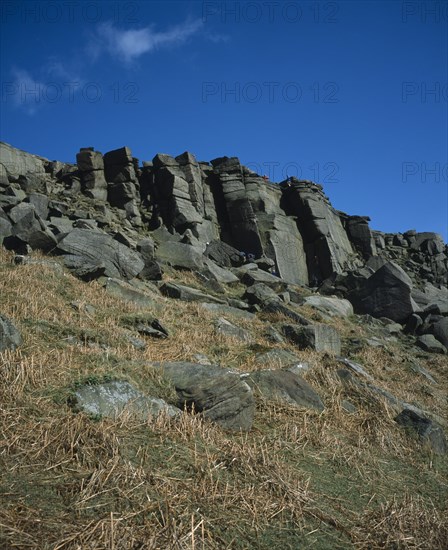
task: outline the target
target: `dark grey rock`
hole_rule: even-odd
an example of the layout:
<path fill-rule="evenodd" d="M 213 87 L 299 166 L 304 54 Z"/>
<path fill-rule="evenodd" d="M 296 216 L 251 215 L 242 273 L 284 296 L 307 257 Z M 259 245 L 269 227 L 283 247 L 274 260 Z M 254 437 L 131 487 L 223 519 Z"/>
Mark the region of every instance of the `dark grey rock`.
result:
<path fill-rule="evenodd" d="M 239 250 L 219 240 L 214 240 L 208 243 L 204 255 L 211 259 L 218 265 L 222 267 L 227 268 L 238 266 L 244 261 Z"/>
<path fill-rule="evenodd" d="M 285 339 L 283 337 L 274 327 L 270 326 L 265 331 L 266 338 L 272 342 L 280 344 L 284 344 L 285 343 Z"/>
<path fill-rule="evenodd" d="M 204 261 L 205 274 L 210 276 L 216 279 L 219 283 L 231 285 L 240 282 L 237 276 L 229 270 L 225 268 L 219 266 L 214 262 L 207 258 Z"/>
<path fill-rule="evenodd" d="M 247 271 L 243 276 L 241 280 L 242 283 L 250 286 L 258 283 L 262 283 L 271 288 L 277 292 L 281 292 L 285 290 L 287 285 L 282 279 L 264 271 L 258 269 L 256 270 Z"/>
<path fill-rule="evenodd" d="M 285 368 L 299 374 L 305 372 L 310 368 L 308 364 L 300 360 L 296 355 L 285 349 L 275 349 L 267 352 L 258 354 L 255 359 L 256 363 L 263 366 L 269 367 L 273 369 Z"/>
<path fill-rule="evenodd" d="M 341 342 L 338 332 L 331 326 L 320 324 L 310 326 L 292 325 L 282 325 L 282 331 L 288 339 L 289 339 L 300 348 L 310 348 L 320 352 L 329 352 L 340 356 L 341 350 Z"/>
<path fill-rule="evenodd" d="M 362 366 L 355 362 L 346 358 L 340 357 L 338 357 L 337 360 L 344 365 L 350 370 L 356 373 L 369 380 L 373 380 L 373 377 L 368 373 L 365 370 Z"/>
<path fill-rule="evenodd" d="M 21 336 L 18 330 L 12 322 L 12 321 L 3 315 L 0 314 L 0 352 L 2 352 L 9 349 L 13 350 L 21 346 L 22 342 Z"/>
<path fill-rule="evenodd" d="M 78 387 L 75 392 L 71 400 L 72 406 L 77 410 L 96 416 L 117 418 L 126 411 L 136 416 L 140 419 L 144 421 L 150 416 L 157 416 L 162 413 L 172 417 L 178 416 L 181 412 L 178 408 L 169 405 L 161 399 L 146 396 L 129 383 L 125 381 L 116 380 L 98 384 L 90 384 Z"/>
<path fill-rule="evenodd" d="M 80 269 L 84 263 L 88 266 L 97 266 L 99 272 L 103 272 L 107 277 L 131 279 L 140 273 L 144 267 L 144 263 L 139 253 L 130 249 L 114 240 L 111 236 L 98 231 L 83 229 L 74 229 L 59 242 L 57 248 L 58 252 L 65 255 L 64 261 L 68 267 L 73 267 L 74 262 L 78 264 Z"/>
<path fill-rule="evenodd" d="M 35 211 L 39 217 L 43 220 L 47 220 L 49 213 L 49 200 L 47 196 L 39 193 L 31 193 L 26 200 L 34 207 Z"/>
<path fill-rule="evenodd" d="M 105 281 L 104 287 L 109 294 L 134 304 L 141 308 L 147 309 L 158 310 L 161 306 L 154 299 L 144 292 L 133 287 L 125 281 L 109 277 Z"/>
<path fill-rule="evenodd" d="M 447 444 L 445 436 L 441 427 L 431 420 L 427 418 L 422 414 L 409 409 L 404 409 L 400 414 L 395 417 L 395 421 L 399 424 L 415 433 L 423 443 L 429 444 L 433 451 L 438 454 L 447 454 Z"/>
<path fill-rule="evenodd" d="M 217 333 L 221 335 L 245 342 L 252 342 L 253 338 L 251 334 L 246 330 L 234 325 L 225 319 L 220 317 L 215 323 Z"/>
<path fill-rule="evenodd" d="M 186 244 L 173 242 L 164 242 L 159 244 L 155 252 L 155 258 L 159 261 L 166 263 L 172 266 L 186 269 L 199 270 L 203 269 L 203 260 L 202 251 L 195 247 Z"/>
<path fill-rule="evenodd" d="M 419 328 L 423 325 L 423 321 L 421 317 L 417 314 L 412 314 L 409 318 L 404 328 L 404 332 L 407 334 L 416 334 Z"/>
<path fill-rule="evenodd" d="M 249 385 L 241 378 L 239 373 L 229 371 L 220 367 L 184 362 L 154 364 L 160 369 L 162 374 L 175 388 L 178 398 L 176 405 L 180 408 L 194 408 L 195 413 L 200 413 L 206 418 L 227 429 L 249 431 L 252 425 L 255 408 L 253 393 Z"/>
<path fill-rule="evenodd" d="M 386 317 L 394 321 L 401 323 L 405 323 L 411 314 L 417 311 L 417 306 L 413 300 L 411 295 L 412 287 L 412 281 L 402 268 L 393 262 L 388 262 L 366 280 L 360 289 L 349 294 L 349 298 L 353 305 L 357 313 L 367 313 L 377 317 Z"/>
<path fill-rule="evenodd" d="M 160 287 L 160 291 L 165 295 L 171 298 L 179 299 L 185 301 L 191 301 L 208 302 L 221 304 L 225 304 L 224 301 L 202 292 L 196 289 L 183 285 L 172 283 L 165 283 Z"/>
<path fill-rule="evenodd" d="M 416 344 L 425 351 L 432 353 L 447 354 L 447 348 L 438 340 L 431 334 L 425 334 L 418 337 Z"/>
<path fill-rule="evenodd" d="M 448 319 L 446 316 L 435 323 L 431 328 L 431 332 L 439 342 L 441 342 L 448 350 Z"/>
<path fill-rule="evenodd" d="M 216 313 L 222 315 L 229 315 L 238 318 L 250 320 L 256 317 L 254 314 L 244 310 L 229 306 L 224 304 L 208 303 L 202 303 L 201 306 L 206 310 L 211 313 Z"/>
<path fill-rule="evenodd" d="M 329 297 L 325 296 L 313 295 L 314 296 L 305 297 L 303 303 L 304 305 L 308 305 L 322 312 L 331 316 L 348 317 L 354 313 L 352 304 L 348 300 L 335 297 Z"/>
<path fill-rule="evenodd" d="M 244 297 L 248 302 L 250 304 L 262 304 L 270 300 L 278 300 L 278 297 L 275 291 L 264 283 L 257 283 L 247 288 Z"/>
<path fill-rule="evenodd" d="M 321 399 L 315 390 L 302 378 L 296 374 L 288 370 L 261 370 L 250 373 L 244 378 L 253 390 L 257 390 L 266 398 L 273 400 L 277 400 L 301 408 L 313 409 L 319 411 L 324 411 L 324 405 Z"/>

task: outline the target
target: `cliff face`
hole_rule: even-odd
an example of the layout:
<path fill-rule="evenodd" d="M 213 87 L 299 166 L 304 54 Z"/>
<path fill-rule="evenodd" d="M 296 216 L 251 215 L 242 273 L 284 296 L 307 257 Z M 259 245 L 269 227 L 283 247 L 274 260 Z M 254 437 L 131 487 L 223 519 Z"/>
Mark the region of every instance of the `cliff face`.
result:
<path fill-rule="evenodd" d="M 342 293 L 355 290 L 356 285 L 347 283 L 347 273 L 359 273 L 365 279 L 391 260 L 405 269 L 415 286 L 424 291 L 427 284 L 437 285 L 446 284 L 448 269 L 447 248 L 438 234 L 409 231 L 403 234 L 386 234 L 369 229 L 368 217 L 350 216 L 334 209 L 319 184 L 295 179 L 277 184 L 273 184 L 241 165 L 236 157 L 217 158 L 208 163 L 199 161 L 188 151 L 176 158 L 158 153 L 151 162 L 144 162 L 141 167 L 127 147 L 102 154 L 90 148 L 82 148 L 76 157 L 77 164 L 67 164 L 38 157 L 2 143 L 0 150 L 0 240 L 6 246 L 20 251 L 28 247 L 52 250 L 71 229 L 85 225 L 98 227 L 113 237 L 120 233 L 122 243 L 133 249 L 141 237 L 163 226 L 173 235 L 186 238 L 187 242 L 203 252 L 209 243 L 219 240 L 248 255 L 269 260 L 273 272 L 289 283 L 314 286 L 326 281 L 326 291 Z"/>

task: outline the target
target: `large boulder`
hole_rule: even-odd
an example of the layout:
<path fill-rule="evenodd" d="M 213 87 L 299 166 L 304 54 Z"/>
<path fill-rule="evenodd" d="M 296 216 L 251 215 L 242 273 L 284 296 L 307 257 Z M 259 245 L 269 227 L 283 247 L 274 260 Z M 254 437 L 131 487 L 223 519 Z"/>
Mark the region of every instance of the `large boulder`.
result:
<path fill-rule="evenodd" d="M 160 287 L 160 291 L 166 296 L 188 302 L 194 301 L 203 302 L 209 302 L 221 304 L 225 303 L 224 301 L 214 297 L 194 288 L 179 284 L 173 283 L 165 283 Z"/>
<path fill-rule="evenodd" d="M 99 231 L 84 229 L 74 229 L 63 238 L 57 245 L 57 251 L 64 255 L 64 261 L 69 268 L 73 266 L 76 261 L 79 267 L 84 266 L 92 268 L 93 272 L 97 269 L 98 277 L 102 274 L 109 277 L 131 279 L 140 273 L 144 267 L 144 262 L 138 252 L 134 251 L 113 239 L 112 237 Z"/>
<path fill-rule="evenodd" d="M 145 421 L 150 416 L 157 416 L 162 413 L 171 417 L 175 417 L 181 413 L 179 409 L 167 403 L 161 399 L 147 396 L 125 381 L 116 380 L 95 384 L 85 384 L 77 387 L 70 399 L 70 403 L 74 409 L 95 416 L 116 418 L 126 412 L 131 413 L 141 420 Z"/>
<path fill-rule="evenodd" d="M 354 313 L 352 304 L 348 300 L 334 297 L 330 297 L 315 295 L 304 298 L 303 304 L 308 305 L 322 312 L 331 316 L 348 317 Z"/>
<path fill-rule="evenodd" d="M 193 270 L 201 270 L 203 267 L 203 261 L 202 250 L 190 245 L 177 242 L 168 242 L 161 242 L 155 251 L 155 258 L 161 262 L 171 265 L 175 267 Z"/>
<path fill-rule="evenodd" d="M 162 374 L 175 388 L 178 398 L 175 405 L 182 409 L 186 408 L 193 409 L 197 413 L 227 429 L 247 431 L 251 428 L 255 409 L 254 397 L 250 386 L 242 379 L 239 374 L 214 365 L 206 365 L 184 362 L 171 362 L 154 364 L 160 370 Z"/>
<path fill-rule="evenodd" d="M 359 289 L 351 292 L 348 296 L 354 307 L 356 313 L 365 314 L 369 314 L 377 318 L 384 317 L 400 323 L 405 323 L 410 316 L 419 309 L 417 305 L 412 298 L 412 282 L 410 278 L 399 265 L 393 262 L 388 262 L 362 283 Z"/>
<path fill-rule="evenodd" d="M 24 244 L 28 244 L 33 249 L 39 249 L 47 252 L 51 250 L 56 246 L 57 242 L 55 237 L 35 211 L 35 207 L 31 204 L 25 203 L 21 203 L 10 210 L 9 216 L 13 224 L 11 231 L 12 236 L 8 245 L 9 248 L 18 249 Z"/>
<path fill-rule="evenodd" d="M 302 378 L 293 372 L 286 370 L 261 370 L 249 373 L 245 379 L 252 388 L 259 391 L 264 397 L 273 400 L 278 400 L 297 407 L 314 409 L 321 412 L 324 408 L 324 404 L 315 390 Z"/>

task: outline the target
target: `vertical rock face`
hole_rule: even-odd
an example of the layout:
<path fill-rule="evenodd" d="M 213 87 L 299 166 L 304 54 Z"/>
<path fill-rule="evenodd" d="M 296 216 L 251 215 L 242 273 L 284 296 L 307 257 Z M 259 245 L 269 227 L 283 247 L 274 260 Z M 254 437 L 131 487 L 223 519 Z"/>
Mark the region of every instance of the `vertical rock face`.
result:
<path fill-rule="evenodd" d="M 110 151 L 104 155 L 104 167 L 108 190 L 107 199 L 111 205 L 125 210 L 127 218 L 135 225 L 141 225 L 141 220 L 139 208 L 140 202 L 139 184 L 135 169 L 135 162 L 132 156 L 131 151 L 127 146 L 122 148 Z"/>
<path fill-rule="evenodd" d="M 284 281 L 314 286 L 326 280 L 321 292 L 335 292 L 343 296 L 356 293 L 367 279 L 389 262 L 395 262 L 411 277 L 414 295 L 423 293 L 420 302 L 431 305 L 425 283 L 437 286 L 448 284 L 448 249 L 440 235 L 409 230 L 402 234 L 389 234 L 369 229 L 368 217 L 350 216 L 334 209 L 318 184 L 295 179 L 275 185 L 242 165 L 237 157 L 220 157 L 210 162 L 199 162 L 189 151 L 177 156 L 159 154 L 141 167 L 126 146 L 103 155 L 92 148 L 83 148 L 77 155 L 77 165 L 53 161 L 24 152 L 0 142 L 0 241 L 8 248 L 23 251 L 30 247 L 49 251 L 73 228 L 100 228 L 132 250 L 143 235 L 138 235 L 138 229 L 154 230 L 164 223 L 163 231 L 175 240 L 182 240 L 183 246 L 192 245 L 200 255 L 203 250 L 230 248 L 224 255 L 235 258 L 219 265 L 239 265 L 243 260 L 241 252 L 254 255 L 262 269 L 275 271 Z M 152 256 L 145 259 L 145 268 L 150 276 L 160 269 Z M 346 273 L 362 267 L 357 273 Z M 95 199 L 90 205 L 86 198 Z"/>
<path fill-rule="evenodd" d="M 217 179 L 221 190 L 224 203 L 226 216 L 225 215 L 219 220 L 221 227 L 223 239 L 236 248 L 248 254 L 252 254 L 256 257 L 261 257 L 263 250 L 260 234 L 258 230 L 257 221 L 251 202 L 248 197 L 244 181 L 243 169 L 237 157 L 222 157 L 211 161 Z"/>
<path fill-rule="evenodd" d="M 257 218 L 258 229 L 262 243 L 264 254 L 275 261 L 277 271 L 280 277 L 287 281 L 298 284 L 308 284 L 308 274 L 302 237 L 298 229 L 295 218 L 287 215 L 280 207 L 282 192 L 278 186 L 268 183 L 262 178 L 246 170 L 245 181 L 247 195 Z"/>
<path fill-rule="evenodd" d="M 340 273 L 346 268 L 350 268 L 353 263 L 354 251 L 344 228 L 339 214 L 331 205 L 328 199 L 324 194 L 321 185 L 296 180 L 292 183 L 283 187 L 283 198 L 282 203 L 287 213 L 296 216 L 299 229 L 303 239 L 304 243 L 310 277 L 320 281 L 334 273 Z"/>
<path fill-rule="evenodd" d="M 371 218 L 359 216 L 347 216 L 346 223 L 346 227 L 348 235 L 355 248 L 357 248 L 363 257 L 366 261 L 369 257 L 377 255 L 377 250 L 373 234 L 368 224 Z"/>
<path fill-rule="evenodd" d="M 77 164 L 81 179 L 81 187 L 84 194 L 92 198 L 104 201 L 107 199 L 107 185 L 104 173 L 104 164 L 102 154 L 99 152 L 95 152 L 93 148 L 81 148 L 76 158 L 77 160 Z"/>

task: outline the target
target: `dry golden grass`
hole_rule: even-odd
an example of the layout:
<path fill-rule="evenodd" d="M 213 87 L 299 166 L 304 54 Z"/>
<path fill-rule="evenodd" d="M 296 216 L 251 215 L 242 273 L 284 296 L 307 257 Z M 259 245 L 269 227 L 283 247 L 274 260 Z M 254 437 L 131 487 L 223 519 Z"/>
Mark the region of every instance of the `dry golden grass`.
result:
<path fill-rule="evenodd" d="M 243 371 L 256 370 L 255 353 L 280 347 L 263 337 L 267 324 L 290 320 L 274 315 L 260 315 L 253 321 L 227 318 L 255 335 L 253 345 L 216 335 L 213 316 L 198 305 L 160 298 L 161 312 L 143 311 L 106 293 L 97 281 L 86 284 L 41 265 L 12 266 L 12 254 L 0 252 L 0 311 L 15 322 L 25 339 L 21 349 L 0 354 L 0 466 L 1 475 L 0 549 L 60 550 L 233 549 L 359 548 L 442 549 L 447 539 L 447 465 L 397 427 L 387 403 L 363 389 L 343 386 L 335 373 L 340 366 L 333 357 L 306 350 L 290 349 L 313 367 L 305 376 L 322 397 L 326 407 L 321 414 L 259 399 L 253 429 L 248 434 L 228 433 L 194 415 L 183 413 L 177 421 L 162 417 L 142 422 L 124 412 L 117 420 L 97 419 L 73 413 L 66 401 L 75 382 L 91 377 L 112 376 L 129 380 L 145 391 L 169 398 L 170 390 L 149 363 L 153 361 L 194 360 L 196 353 L 204 353 L 214 362 Z M 446 377 L 446 358 L 432 358 L 423 365 L 437 378 L 440 386 L 432 387 L 405 367 L 405 351 L 398 346 L 391 351 L 368 348 L 356 356 L 378 385 L 411 402 L 416 401 L 442 416 Z M 138 352 L 127 341 L 123 317 L 146 314 L 156 316 L 172 335 L 166 341 L 146 338 L 147 350 Z M 69 306 L 74 299 L 95 307 L 93 315 Z M 362 328 L 335 319 L 340 329 L 362 335 Z M 174 280 L 200 287 L 186 271 Z M 343 406 L 348 399 L 357 409 L 350 415 Z"/>

